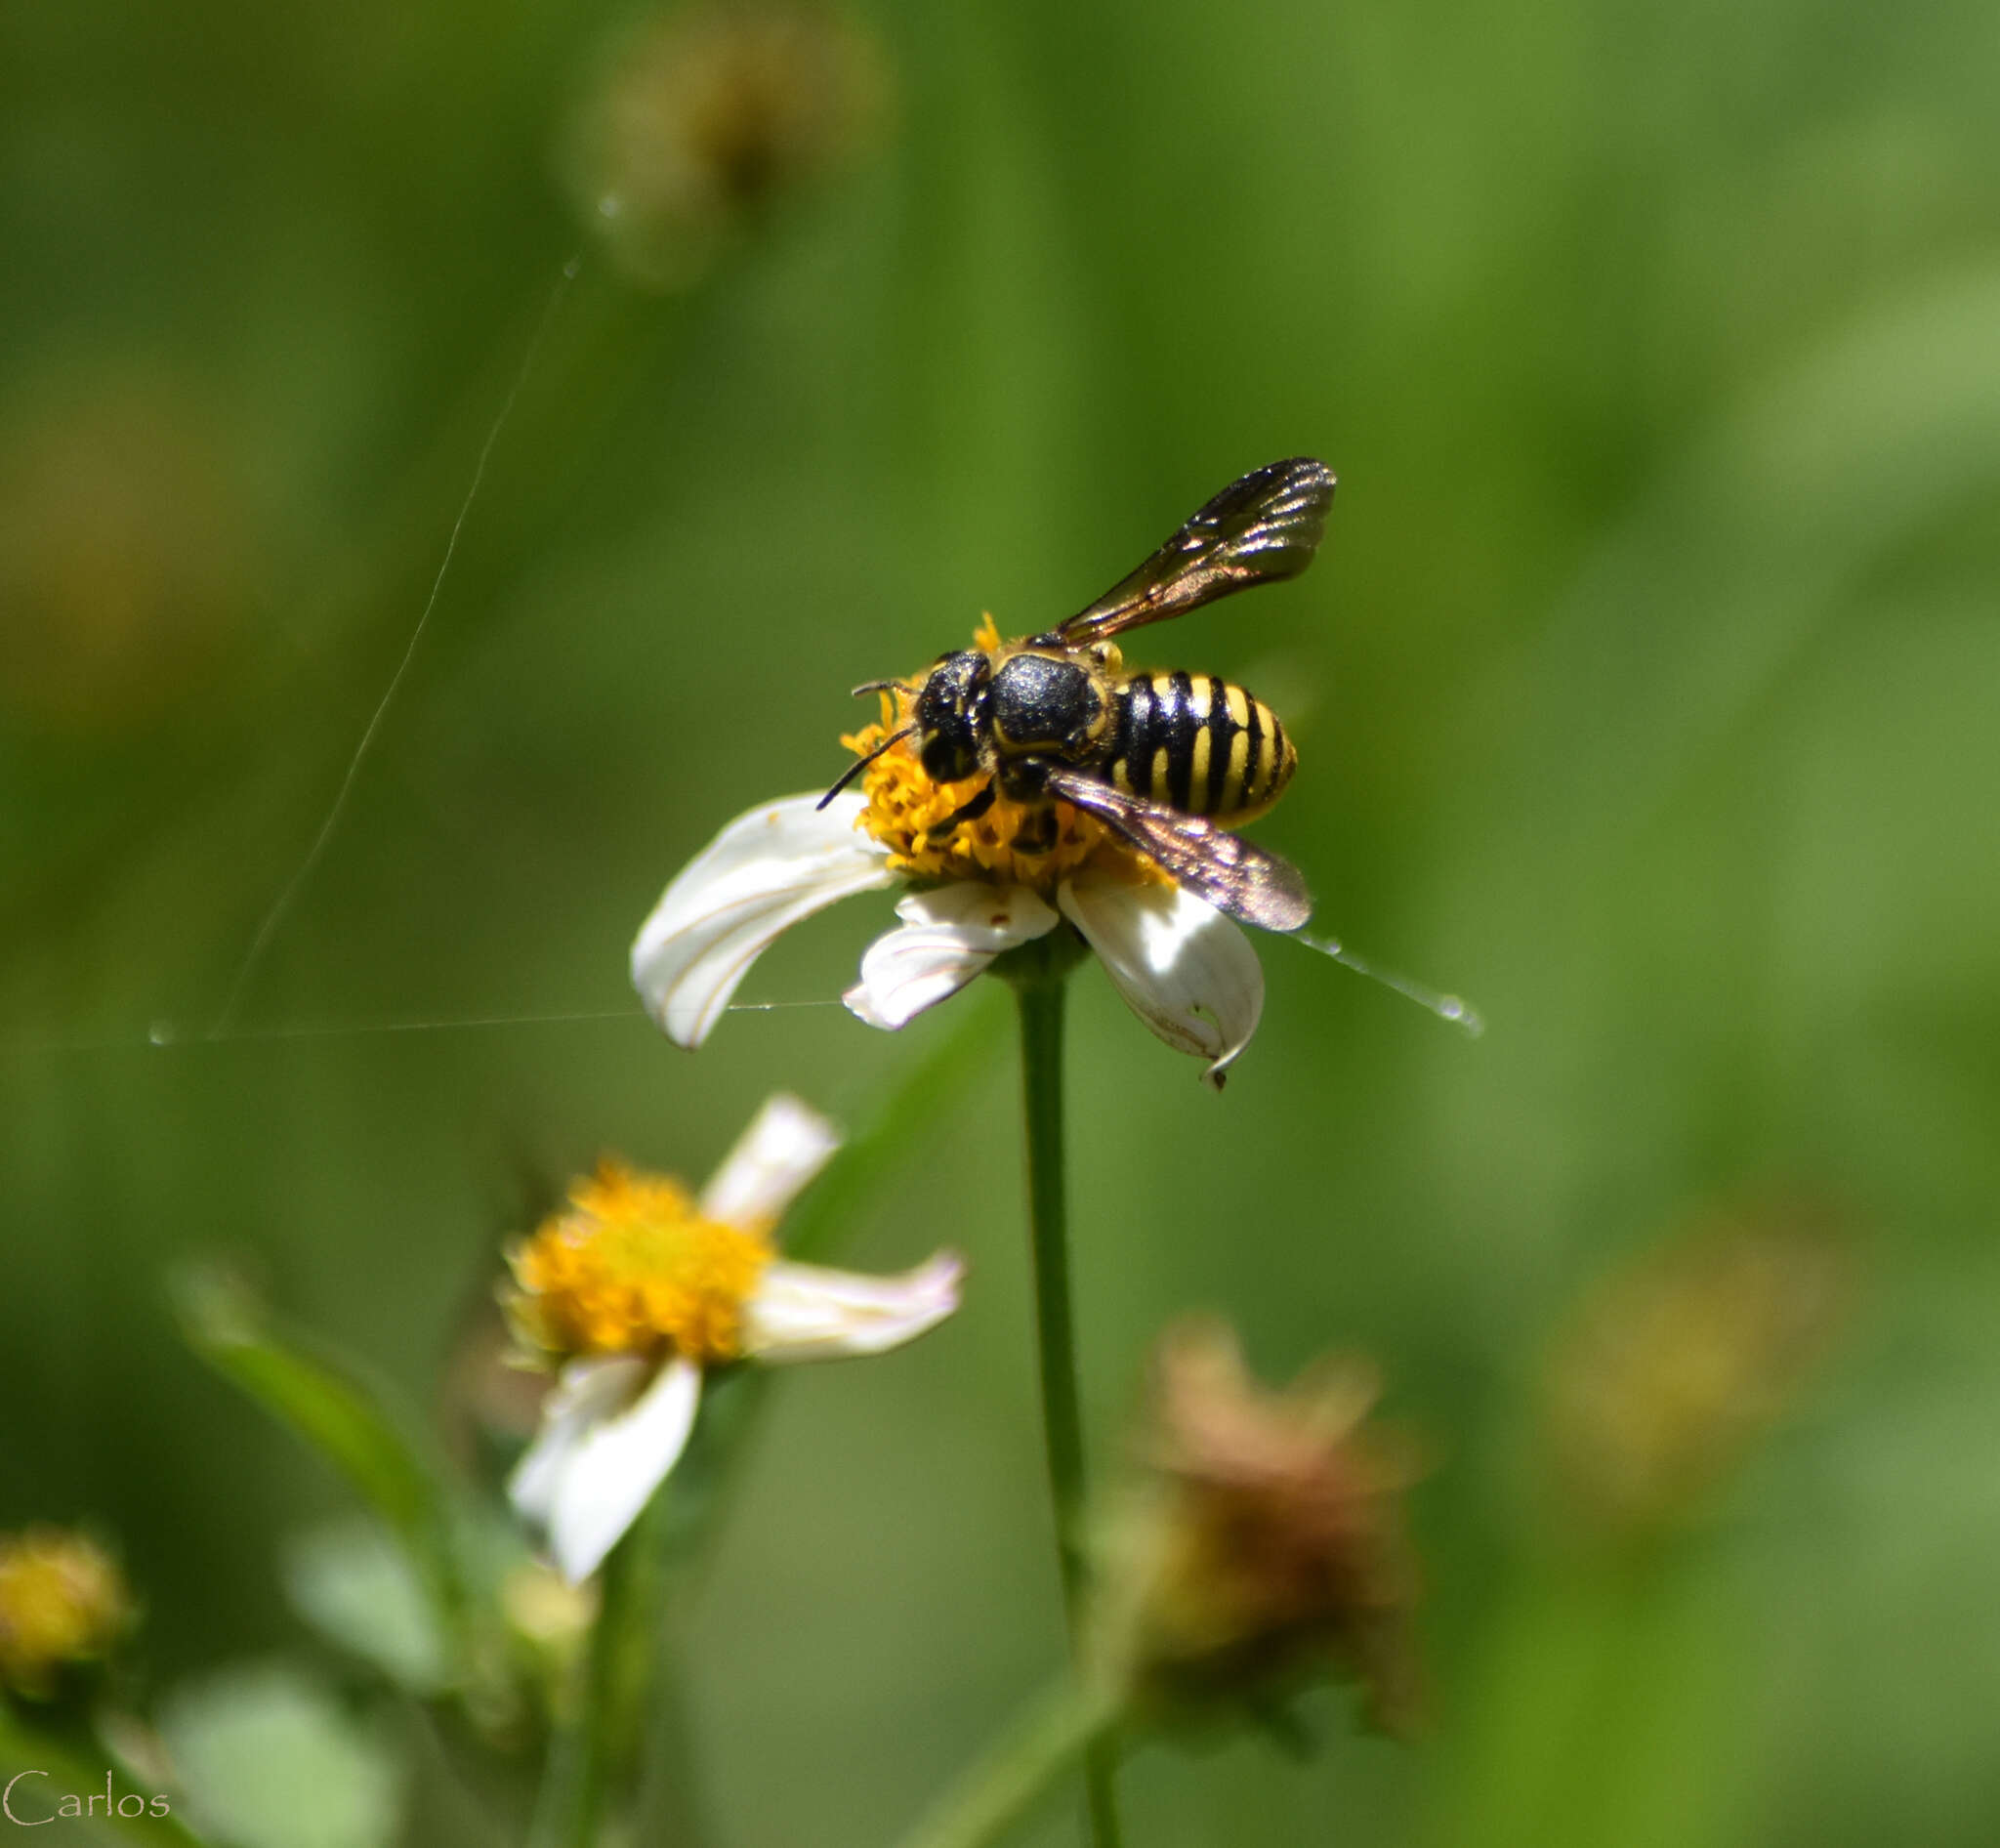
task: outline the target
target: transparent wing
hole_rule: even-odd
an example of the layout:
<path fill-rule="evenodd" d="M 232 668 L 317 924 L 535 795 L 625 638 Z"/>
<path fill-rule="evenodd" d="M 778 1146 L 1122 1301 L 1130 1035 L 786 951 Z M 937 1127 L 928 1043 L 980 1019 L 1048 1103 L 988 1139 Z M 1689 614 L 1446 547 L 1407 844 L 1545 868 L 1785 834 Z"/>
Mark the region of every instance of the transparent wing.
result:
<path fill-rule="evenodd" d="M 1313 905 L 1302 875 L 1287 861 L 1205 819 L 1139 798 L 1067 767 L 1051 768 L 1045 787 L 1052 793 L 1098 817 L 1185 886 L 1219 909 L 1242 921 L 1271 931 L 1288 932 L 1308 922 Z"/>
<path fill-rule="evenodd" d="M 1336 481 L 1331 471 L 1315 459 L 1296 458 L 1271 464 L 1238 480 L 1204 505 L 1148 560 L 1093 604 L 1053 630 L 1033 639 L 1038 644 L 1079 645 L 1108 638 L 1130 628 L 1168 618 L 1255 584 L 1295 576 L 1309 565 L 1321 538 Z"/>

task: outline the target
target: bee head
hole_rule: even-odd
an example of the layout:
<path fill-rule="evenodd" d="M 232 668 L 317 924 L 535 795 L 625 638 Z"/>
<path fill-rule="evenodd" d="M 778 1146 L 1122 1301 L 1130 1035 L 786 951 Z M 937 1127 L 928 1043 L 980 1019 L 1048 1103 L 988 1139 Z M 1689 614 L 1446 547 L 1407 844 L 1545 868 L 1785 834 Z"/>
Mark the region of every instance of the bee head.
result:
<path fill-rule="evenodd" d="M 970 776 L 979 768 L 980 732 L 992 663 L 982 650 L 969 649 L 942 655 L 928 676 L 916 699 L 914 716 L 919 735 L 919 757 L 925 772 L 936 782 L 950 782 Z"/>

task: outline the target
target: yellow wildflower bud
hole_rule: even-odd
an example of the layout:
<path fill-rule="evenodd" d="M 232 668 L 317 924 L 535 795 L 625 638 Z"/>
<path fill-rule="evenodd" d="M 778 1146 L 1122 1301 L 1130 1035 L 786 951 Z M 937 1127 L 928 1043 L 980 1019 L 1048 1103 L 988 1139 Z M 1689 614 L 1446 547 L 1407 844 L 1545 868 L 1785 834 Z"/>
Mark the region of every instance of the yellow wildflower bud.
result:
<path fill-rule="evenodd" d="M 80 1533 L 40 1525 L 17 1535 L 0 1535 L 0 1684 L 30 1698 L 49 1698 L 64 1668 L 102 1659 L 132 1623 L 136 1616 L 119 1568 L 100 1546 Z"/>

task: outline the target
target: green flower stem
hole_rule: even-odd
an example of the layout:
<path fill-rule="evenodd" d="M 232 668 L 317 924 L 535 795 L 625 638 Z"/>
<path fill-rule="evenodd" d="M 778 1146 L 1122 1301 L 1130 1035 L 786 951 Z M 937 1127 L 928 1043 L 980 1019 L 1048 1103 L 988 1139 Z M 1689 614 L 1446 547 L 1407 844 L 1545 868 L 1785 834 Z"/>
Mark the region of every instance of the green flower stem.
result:
<path fill-rule="evenodd" d="M 669 1575 L 662 1540 L 667 1497 L 657 1495 L 606 1558 L 600 1577 L 601 1603 L 582 1669 L 575 1712 L 555 1744 L 529 1839 L 535 1848 L 595 1848 L 611 1817 L 631 1817 L 649 1740 L 653 1684 L 663 1647 L 664 1604 Z"/>
<path fill-rule="evenodd" d="M 1021 1045 L 1029 1203 L 1046 1454 L 1056 1518 L 1058 1553 L 1066 1617 L 1073 1642 L 1082 1620 L 1087 1570 L 1080 1539 L 1086 1485 L 1069 1281 L 1062 1110 L 1063 982 L 1058 978 L 1018 984 Z"/>
<path fill-rule="evenodd" d="M 679 1658 L 663 1640 L 644 1766 L 637 1792 L 635 1841 L 664 1848 L 700 1848 L 709 1838 L 702 1774 L 695 1749 L 691 1708 Z M 685 1580 L 685 1574 L 674 1575 L 677 1587 Z"/>
<path fill-rule="evenodd" d="M 984 1848 L 1024 1818 L 1048 1786 L 1076 1758 L 1107 1745 L 1117 1715 L 1115 1702 L 1067 1678 L 1030 1702 L 1017 1721 L 905 1835 L 898 1848 Z"/>
<path fill-rule="evenodd" d="M 1074 955 L 1065 955 L 1067 932 L 1023 947 L 1008 972 L 1016 990 L 1020 1014 L 1031 1240 L 1034 1260 L 1040 1379 L 1047 1462 L 1053 1497 L 1060 1570 L 1072 1658 L 1081 1673 L 1089 1570 L 1083 1548 L 1087 1482 L 1076 1373 L 1069 1276 L 1063 1135 L 1062 1054 L 1066 973 Z M 1113 1788 L 1115 1754 L 1107 1740 L 1099 1740 L 1083 1752 L 1090 1839 L 1100 1848 L 1116 1848 L 1120 1838 Z"/>

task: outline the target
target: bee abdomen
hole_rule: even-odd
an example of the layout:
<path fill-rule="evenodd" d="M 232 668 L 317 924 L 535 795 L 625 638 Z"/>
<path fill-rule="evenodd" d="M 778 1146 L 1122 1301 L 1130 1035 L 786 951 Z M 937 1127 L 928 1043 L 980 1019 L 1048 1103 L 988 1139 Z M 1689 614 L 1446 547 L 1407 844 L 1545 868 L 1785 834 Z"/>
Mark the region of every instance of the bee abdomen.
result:
<path fill-rule="evenodd" d="M 1297 764 L 1295 752 L 1276 714 L 1242 688 L 1213 676 L 1177 673 L 1134 677 L 1120 685 L 1114 747 L 1102 775 L 1119 788 L 1189 814 L 1228 817 L 1270 806 L 1283 789 Z"/>

